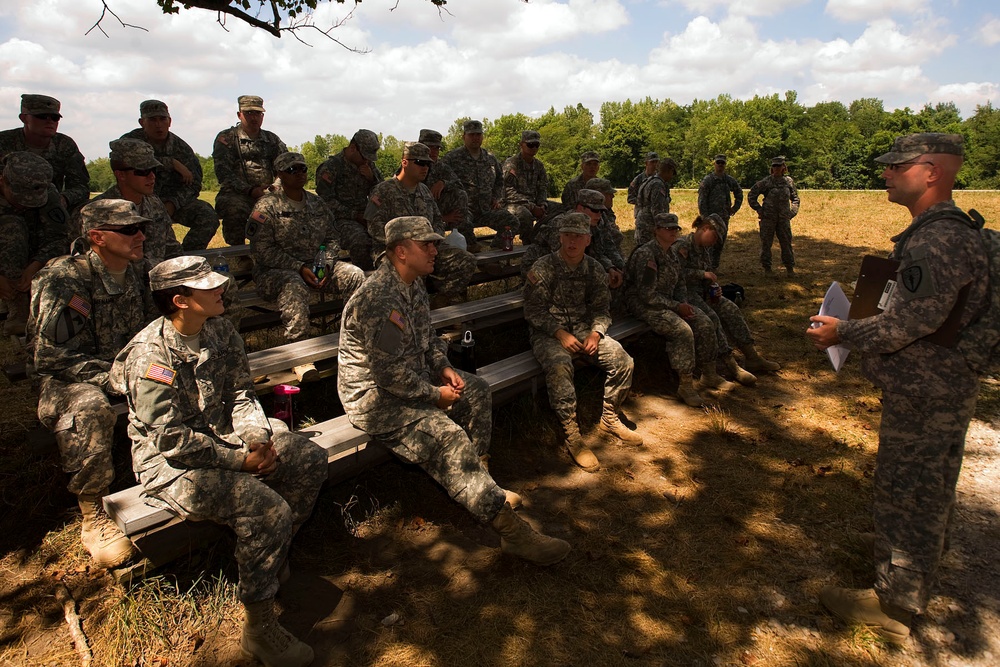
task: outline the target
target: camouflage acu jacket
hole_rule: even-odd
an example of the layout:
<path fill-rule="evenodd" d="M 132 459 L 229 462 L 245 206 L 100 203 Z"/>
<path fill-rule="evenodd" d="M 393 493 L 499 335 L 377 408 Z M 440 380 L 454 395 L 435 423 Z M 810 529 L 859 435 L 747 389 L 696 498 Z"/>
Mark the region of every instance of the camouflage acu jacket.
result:
<path fill-rule="evenodd" d="M 83 156 L 74 140 L 64 134 L 56 133 L 45 150 L 39 150 L 28 147 L 25 141 L 23 127 L 0 132 L 0 156 L 19 151 L 31 152 L 45 159 L 53 167 L 53 184 L 59 193 L 65 197 L 69 211 L 77 208 L 88 201 L 90 194 L 90 180 Z"/>

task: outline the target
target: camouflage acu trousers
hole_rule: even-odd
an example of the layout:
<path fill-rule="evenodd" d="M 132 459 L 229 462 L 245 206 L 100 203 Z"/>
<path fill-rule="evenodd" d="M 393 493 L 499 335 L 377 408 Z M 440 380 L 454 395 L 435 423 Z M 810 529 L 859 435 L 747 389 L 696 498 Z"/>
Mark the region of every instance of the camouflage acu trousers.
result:
<path fill-rule="evenodd" d="M 494 248 L 502 247 L 502 240 L 500 234 L 508 225 L 514 235 L 520 234 L 520 223 L 517 218 L 505 209 L 497 209 L 477 214 L 473 213 L 472 224 L 473 228 L 484 227 L 489 227 L 497 232 L 492 244 Z"/>
<path fill-rule="evenodd" d="M 340 261 L 334 265 L 333 275 L 321 291 L 309 287 L 297 271 L 282 269 L 272 269 L 259 272 L 254 280 L 261 297 L 277 303 L 285 329 L 286 338 L 291 341 L 300 340 L 308 336 L 310 323 L 309 314 L 310 303 L 318 299 L 320 292 L 340 294 L 345 302 L 364 281 L 364 272 L 353 264 Z"/>
<path fill-rule="evenodd" d="M 708 315 L 696 310 L 694 317 L 686 320 L 673 311 L 665 309 L 657 310 L 645 309 L 635 315 L 646 322 L 655 333 L 665 338 L 666 352 L 670 367 L 680 374 L 690 374 L 697 368 L 713 363 L 717 356 L 717 345 L 714 325 Z"/>
<path fill-rule="evenodd" d="M 445 187 L 436 203 L 443 216 L 455 211 L 461 211 L 463 215 L 463 221 L 453 227 L 464 236 L 470 249 L 476 244 L 474 229 L 468 209 L 468 196 L 465 190 L 459 186 Z"/>
<path fill-rule="evenodd" d="M 438 253 L 435 259 L 434 271 L 429 278 L 437 293 L 451 297 L 462 295 L 477 268 L 477 262 L 475 256 L 465 250 L 443 242 L 438 248 Z"/>
<path fill-rule="evenodd" d="M 17 280 L 29 262 L 30 253 L 28 229 L 23 219 L 16 216 L 0 216 L 0 239 L 4 240 L 0 246 L 0 275 L 12 280 Z"/>
<path fill-rule="evenodd" d="M 224 241 L 231 246 L 244 245 L 246 240 L 246 225 L 255 203 L 254 199 L 248 195 L 237 193 L 223 189 L 219 193 L 216 199 L 215 210 L 221 219 Z"/>
<path fill-rule="evenodd" d="M 531 243 L 533 229 L 535 222 L 535 218 L 531 211 L 526 206 L 511 204 L 506 206 L 506 210 L 516 218 L 518 222 L 518 228 L 511 227 L 513 231 L 515 228 L 519 232 L 523 245 Z"/>
<path fill-rule="evenodd" d="M 974 411 L 978 391 L 968 396 L 956 396 L 943 399 L 910 396 L 884 391 L 874 485 L 874 513 L 876 577 L 875 587 L 880 600 L 915 613 L 925 610 L 943 549 L 955 501 L 955 490 L 963 458 L 966 433 Z"/>
<path fill-rule="evenodd" d="M 729 221 L 730 215 L 720 215 L 724 222 L 719 230 L 718 239 L 715 245 L 709 250 L 712 258 L 712 270 L 717 270 L 721 262 L 721 258 L 728 234 Z"/>
<path fill-rule="evenodd" d="M 83 383 L 65 383 L 50 377 L 44 377 L 41 384 L 38 406 L 39 421 L 54 433 L 59 448 L 62 468 L 70 475 L 68 490 L 75 494 L 96 494 L 109 486 L 115 477 L 112 456 L 113 434 L 116 416 L 105 393 L 94 385 Z"/>
<path fill-rule="evenodd" d="M 155 492 L 154 496 L 183 518 L 195 521 L 207 520 L 230 527 L 236 534 L 235 556 L 239 573 L 239 595 L 242 603 L 250 603 L 274 597 L 279 587 L 278 576 L 287 557 L 294 525 L 304 522 L 310 514 L 320 489 L 328 474 L 327 454 L 322 448 L 306 438 L 290 431 L 276 420 L 270 420 L 274 435 L 271 441 L 281 460 L 275 472 L 263 477 L 244 472 L 215 468 L 191 469 L 161 490 Z"/>
<path fill-rule="evenodd" d="M 637 216 L 635 225 L 634 240 L 634 247 L 638 247 L 653 239 L 654 235 L 654 229 L 652 216 L 647 209 Z"/>
<path fill-rule="evenodd" d="M 711 319 L 714 327 L 717 340 L 718 356 L 725 357 L 731 353 L 734 345 L 738 350 L 753 344 L 754 340 L 738 306 L 723 296 L 715 303 L 706 300 L 699 294 L 693 294 L 694 290 L 689 289 L 689 303 L 697 308 Z"/>
<path fill-rule="evenodd" d="M 586 359 L 606 372 L 604 387 L 604 403 L 617 410 L 627 396 L 631 386 L 634 364 L 633 360 L 618 342 L 607 336 L 601 338 L 595 356 L 574 355 L 567 351 L 555 337 L 536 333 L 531 338 L 532 351 L 543 368 L 550 404 L 561 423 L 575 419 L 577 403 L 574 382 L 574 358 Z M 587 331 L 573 331 L 578 339 L 582 340 L 591 332 Z"/>
<path fill-rule="evenodd" d="M 364 270 L 370 270 L 374 268 L 372 255 L 373 247 L 372 239 L 367 229 L 366 223 L 358 222 L 353 220 L 337 219 L 336 224 L 340 237 L 340 246 L 350 253 L 351 263 Z"/>
<path fill-rule="evenodd" d="M 214 236 L 219 226 L 219 217 L 215 210 L 206 201 L 196 200 L 175 211 L 173 222 L 188 228 L 188 231 L 184 237 L 182 244 L 184 251 L 196 251 L 205 249 Z"/>
<path fill-rule="evenodd" d="M 761 245 L 760 263 L 764 268 L 770 269 L 772 265 L 772 244 L 776 234 L 779 243 L 782 264 L 787 268 L 794 267 L 794 256 L 792 246 L 792 235 L 790 223 L 790 219 L 767 217 L 761 217 L 759 221 L 759 230 Z"/>
<path fill-rule="evenodd" d="M 489 523 L 504 506 L 505 493 L 482 466 L 479 457 L 489 451 L 492 418 L 490 389 L 486 381 L 476 375 L 456 370 L 466 383 L 462 397 L 445 412 L 430 405 L 421 419 L 398 430 L 377 434 L 377 439 L 401 459 L 409 463 L 418 465 L 443 487 L 450 496 L 483 523 Z"/>

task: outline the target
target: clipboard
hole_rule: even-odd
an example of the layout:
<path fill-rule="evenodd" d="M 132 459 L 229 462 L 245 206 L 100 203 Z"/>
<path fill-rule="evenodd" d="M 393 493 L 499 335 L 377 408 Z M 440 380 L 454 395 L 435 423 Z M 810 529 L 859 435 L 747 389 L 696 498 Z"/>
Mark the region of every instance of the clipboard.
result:
<path fill-rule="evenodd" d="M 860 319 L 881 314 L 888 305 L 897 287 L 899 262 L 881 257 L 867 255 L 863 257 L 856 286 L 849 313 L 849 319 Z M 954 306 L 945 321 L 937 330 L 921 339 L 948 348 L 953 348 L 957 343 L 961 327 L 961 317 L 968 299 L 969 285 L 965 285 L 959 292 Z"/>

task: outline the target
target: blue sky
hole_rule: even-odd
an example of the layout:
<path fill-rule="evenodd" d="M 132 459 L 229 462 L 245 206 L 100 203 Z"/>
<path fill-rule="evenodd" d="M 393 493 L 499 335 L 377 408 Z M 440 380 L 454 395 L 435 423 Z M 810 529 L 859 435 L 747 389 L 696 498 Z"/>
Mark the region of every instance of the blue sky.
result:
<path fill-rule="evenodd" d="M 325 132 L 350 135 L 361 126 L 409 141 L 424 126 L 446 131 L 457 116 L 493 117 L 518 112 L 534 115 L 580 102 L 597 113 L 602 102 L 651 97 L 685 104 L 725 93 L 741 99 L 795 89 L 802 104 L 878 96 L 889 109 L 953 100 L 967 117 L 980 104 L 1000 105 L 1000 3 L 977 0 L 563 0 L 450 0 L 442 15 L 426 0 L 389 0 L 366 0 L 334 34 L 347 45 L 372 49 L 366 54 L 352 53 L 316 34 L 304 36 L 311 48 L 287 36 L 279 40 L 230 20 L 228 33 L 214 23 L 214 15 L 199 10 L 163 17 L 153 0 L 109 0 L 124 21 L 148 27 L 148 33 L 103 22 L 110 38 L 87 30 L 101 13 L 99 0 L 0 0 L 0 109 L 0 127 L 16 127 L 21 92 L 49 93 L 63 101 L 62 131 L 74 137 L 89 160 L 107 155 L 107 142 L 135 126 L 140 100 L 157 97 L 170 105 L 174 131 L 207 156 L 215 133 L 235 122 L 236 96 L 246 93 L 263 95 L 268 112 L 264 124 L 293 146 Z M 349 6 L 323 3 L 315 15 L 315 24 L 325 26 L 348 13 Z"/>

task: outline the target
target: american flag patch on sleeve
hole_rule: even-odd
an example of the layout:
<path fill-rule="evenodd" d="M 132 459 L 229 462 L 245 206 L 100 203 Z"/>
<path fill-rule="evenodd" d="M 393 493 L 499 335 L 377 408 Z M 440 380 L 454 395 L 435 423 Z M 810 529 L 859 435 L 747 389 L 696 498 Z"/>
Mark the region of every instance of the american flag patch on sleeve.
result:
<path fill-rule="evenodd" d="M 168 385 L 172 385 L 176 375 L 176 371 L 156 363 L 151 363 L 144 377 Z"/>
<path fill-rule="evenodd" d="M 91 307 L 90 303 L 75 293 L 68 303 L 69 307 L 78 312 L 85 317 L 88 317 L 91 311 Z"/>
<path fill-rule="evenodd" d="M 251 213 L 250 218 L 260 223 L 267 223 L 267 218 L 260 212 L 255 210 Z"/>
<path fill-rule="evenodd" d="M 391 312 L 389 316 L 389 320 L 394 324 L 401 330 L 405 329 L 405 319 L 399 311 L 394 309 Z"/>

